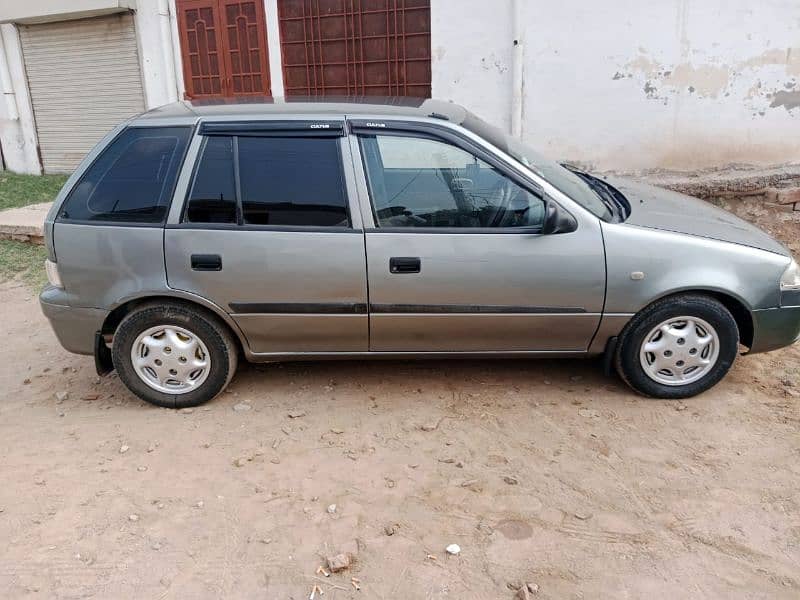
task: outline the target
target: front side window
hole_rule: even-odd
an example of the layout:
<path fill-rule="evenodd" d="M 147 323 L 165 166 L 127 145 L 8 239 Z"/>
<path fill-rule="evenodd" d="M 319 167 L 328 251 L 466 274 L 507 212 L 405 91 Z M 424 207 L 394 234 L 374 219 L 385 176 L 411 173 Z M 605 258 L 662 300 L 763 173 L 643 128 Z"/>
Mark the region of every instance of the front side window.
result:
<path fill-rule="evenodd" d="M 462 126 L 476 134 L 527 167 L 596 216 L 605 221 L 613 221 L 613 214 L 602 198 L 587 183 L 585 179 L 561 165 L 545 158 L 516 138 L 505 133 L 498 128 L 484 121 L 468 111 Z"/>
<path fill-rule="evenodd" d="M 114 221 L 140 223 L 162 223 L 165 219 L 177 175 L 191 131 L 190 127 L 154 127 L 150 128 L 128 128 L 113 140 L 86 171 L 65 201 L 60 214 L 60 219 L 79 221 Z"/>
<path fill-rule="evenodd" d="M 195 223 L 237 223 L 241 225 L 319 227 L 350 227 L 337 138 L 253 136 L 211 136 L 206 139 L 191 189 L 184 221 Z"/>
<path fill-rule="evenodd" d="M 521 187 L 495 168 L 469 152 L 448 143 L 427 137 L 398 135 L 370 135 L 359 138 L 377 223 L 379 227 L 509 228 L 515 227 L 541 228 L 544 218 L 544 202 L 540 197 Z"/>

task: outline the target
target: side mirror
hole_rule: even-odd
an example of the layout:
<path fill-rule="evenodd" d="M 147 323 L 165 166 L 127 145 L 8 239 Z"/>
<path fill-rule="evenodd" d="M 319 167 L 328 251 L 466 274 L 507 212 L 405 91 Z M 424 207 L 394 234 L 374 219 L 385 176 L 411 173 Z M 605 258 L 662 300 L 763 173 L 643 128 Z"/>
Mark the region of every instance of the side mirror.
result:
<path fill-rule="evenodd" d="M 569 233 L 577 230 L 577 222 L 574 217 L 551 200 L 546 200 L 545 213 L 542 229 L 542 234 L 548 235 L 553 234 Z"/>

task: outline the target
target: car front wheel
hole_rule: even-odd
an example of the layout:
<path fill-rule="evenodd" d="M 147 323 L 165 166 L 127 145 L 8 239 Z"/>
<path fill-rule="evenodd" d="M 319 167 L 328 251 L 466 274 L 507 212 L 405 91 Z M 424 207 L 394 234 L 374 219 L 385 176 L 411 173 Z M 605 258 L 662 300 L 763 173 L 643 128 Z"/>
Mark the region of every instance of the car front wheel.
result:
<path fill-rule="evenodd" d="M 187 305 L 167 303 L 146 305 L 133 311 L 121 322 L 114 335 L 112 353 L 114 365 L 122 381 L 136 396 L 161 407 L 180 408 L 199 405 L 215 397 L 227 386 L 235 371 L 237 363 L 237 349 L 232 337 L 223 324 L 204 311 Z"/>
<path fill-rule="evenodd" d="M 738 351 L 739 337 L 736 323 L 730 312 L 718 301 L 708 296 L 688 294 L 662 299 L 652 304 L 633 317 L 621 334 L 616 355 L 616 368 L 623 380 L 639 393 L 656 398 L 675 399 L 690 397 L 708 390 L 721 380 L 732 366 Z"/>

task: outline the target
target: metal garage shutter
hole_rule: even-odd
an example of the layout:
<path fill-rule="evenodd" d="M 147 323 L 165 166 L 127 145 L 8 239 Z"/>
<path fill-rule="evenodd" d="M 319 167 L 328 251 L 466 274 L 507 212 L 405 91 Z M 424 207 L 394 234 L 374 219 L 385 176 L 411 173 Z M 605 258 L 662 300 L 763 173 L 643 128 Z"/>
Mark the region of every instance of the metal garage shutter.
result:
<path fill-rule="evenodd" d="M 132 16 L 128 13 L 102 17 L 19 27 L 44 170 L 49 173 L 70 172 L 93 146 L 111 129 L 125 119 L 144 110 L 143 92 L 136 40 Z"/>

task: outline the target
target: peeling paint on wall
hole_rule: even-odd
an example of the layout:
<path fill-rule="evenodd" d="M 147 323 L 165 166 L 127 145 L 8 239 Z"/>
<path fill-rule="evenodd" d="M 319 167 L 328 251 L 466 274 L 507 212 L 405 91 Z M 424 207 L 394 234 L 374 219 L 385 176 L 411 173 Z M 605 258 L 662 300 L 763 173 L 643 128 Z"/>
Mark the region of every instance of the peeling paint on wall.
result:
<path fill-rule="evenodd" d="M 730 71 L 726 65 L 718 66 L 708 65 L 696 67 L 690 64 L 680 64 L 675 67 L 664 80 L 665 85 L 677 89 L 692 88 L 692 91 L 703 97 L 715 98 L 725 91 L 729 83 Z"/>
<path fill-rule="evenodd" d="M 684 92 L 699 99 L 713 99 L 732 96 L 739 99 L 746 108 L 752 111 L 753 116 L 764 116 L 767 109 L 782 107 L 789 111 L 799 108 L 795 96 L 786 94 L 784 90 L 793 90 L 797 85 L 797 78 L 800 74 L 800 48 L 791 47 L 782 49 L 771 49 L 750 58 L 729 64 L 710 58 L 707 64 L 696 64 L 691 60 L 668 66 L 649 56 L 644 48 L 640 48 L 638 55 L 617 69 L 611 77 L 612 81 L 638 80 L 647 99 L 660 101 L 665 104 Z M 755 73 L 762 75 L 753 83 Z"/>
<path fill-rule="evenodd" d="M 632 2 L 628 0 L 606 0 L 602 2 L 521 2 L 525 29 L 524 75 L 529 84 L 524 91 L 524 140 L 554 158 L 593 164 L 601 168 L 634 169 L 660 167 L 693 169 L 730 163 L 780 163 L 800 161 L 800 137 L 792 134 L 800 119 L 800 0 L 666 0 L 662 2 Z M 459 0 L 459 5 L 477 29 L 466 30 L 463 20 L 454 18 L 450 1 L 432 1 L 433 95 L 460 102 L 484 118 L 508 129 L 513 85 L 510 72 L 513 22 L 512 1 Z M 447 48 L 446 55 L 438 56 L 437 48 Z"/>
<path fill-rule="evenodd" d="M 770 105 L 771 108 L 784 107 L 788 112 L 796 108 L 800 108 L 800 91 L 779 91 L 774 94 L 773 100 Z"/>
<path fill-rule="evenodd" d="M 794 48 L 780 49 L 779 48 L 768 50 L 761 54 L 751 58 L 738 64 L 737 67 L 740 70 L 755 68 L 771 65 L 785 65 L 787 74 L 795 76 L 800 76 L 800 48 Z"/>

